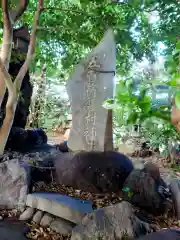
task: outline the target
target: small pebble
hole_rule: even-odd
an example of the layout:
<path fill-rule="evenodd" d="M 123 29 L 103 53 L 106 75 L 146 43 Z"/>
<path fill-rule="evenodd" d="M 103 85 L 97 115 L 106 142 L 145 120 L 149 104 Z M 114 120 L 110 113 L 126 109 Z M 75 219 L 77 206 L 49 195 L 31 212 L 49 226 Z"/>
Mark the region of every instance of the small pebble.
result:
<path fill-rule="evenodd" d="M 43 218 L 41 220 L 40 225 L 44 227 L 46 227 L 50 226 L 50 224 L 53 220 L 53 216 L 47 213 L 45 214 L 44 214 Z"/>
<path fill-rule="evenodd" d="M 32 221 L 36 223 L 37 224 L 39 224 L 43 216 L 43 212 L 39 210 L 34 214 Z"/>
<path fill-rule="evenodd" d="M 20 215 L 19 220 L 21 221 L 25 221 L 30 220 L 33 216 L 35 209 L 30 207 L 29 207 Z"/>
<path fill-rule="evenodd" d="M 73 223 L 66 220 L 64 219 L 59 218 L 55 219 L 55 220 L 51 222 L 50 227 L 52 230 L 58 233 L 63 235 L 67 235 L 71 233 L 73 229 L 73 228 L 75 225 Z"/>

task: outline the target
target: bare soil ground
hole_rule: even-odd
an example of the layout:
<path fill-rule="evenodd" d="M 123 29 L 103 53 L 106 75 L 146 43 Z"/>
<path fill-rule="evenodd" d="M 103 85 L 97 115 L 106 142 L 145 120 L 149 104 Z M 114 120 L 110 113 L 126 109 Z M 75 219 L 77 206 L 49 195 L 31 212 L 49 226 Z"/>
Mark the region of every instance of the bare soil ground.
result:
<path fill-rule="evenodd" d="M 49 132 L 47 133 L 48 139 L 48 143 L 51 144 L 58 144 L 64 141 L 65 139 L 63 135 L 63 134 L 58 133 L 54 132 Z"/>

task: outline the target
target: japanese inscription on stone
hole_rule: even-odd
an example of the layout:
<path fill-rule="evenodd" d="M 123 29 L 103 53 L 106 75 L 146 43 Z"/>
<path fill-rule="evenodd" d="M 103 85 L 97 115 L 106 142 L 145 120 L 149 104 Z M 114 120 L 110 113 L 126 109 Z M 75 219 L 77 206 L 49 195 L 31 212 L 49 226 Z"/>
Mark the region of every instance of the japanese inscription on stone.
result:
<path fill-rule="evenodd" d="M 82 63 L 78 64 L 72 76 L 68 81 L 67 89 L 71 104 L 72 108 L 72 126 L 70 134 L 68 141 L 68 146 L 72 151 L 81 150 L 86 150 L 88 151 L 95 150 L 104 151 L 104 143 L 105 133 L 107 118 L 107 110 L 102 107 L 103 102 L 108 98 L 112 98 L 114 91 L 114 83 L 113 83 L 115 67 L 115 44 L 112 31 L 110 29 L 105 35 L 101 42 L 97 46 Z"/>

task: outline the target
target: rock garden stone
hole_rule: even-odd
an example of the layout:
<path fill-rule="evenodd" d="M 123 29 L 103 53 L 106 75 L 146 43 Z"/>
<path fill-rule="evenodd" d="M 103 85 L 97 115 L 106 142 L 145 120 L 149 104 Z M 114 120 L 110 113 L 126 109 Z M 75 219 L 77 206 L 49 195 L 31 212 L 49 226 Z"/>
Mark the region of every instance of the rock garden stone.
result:
<path fill-rule="evenodd" d="M 24 234 L 24 231 L 25 227 L 23 223 L 19 221 L 1 221 L 0 224 L 0 239 L 3 240 L 25 240 L 27 239 Z"/>
<path fill-rule="evenodd" d="M 131 160 L 126 156 L 120 153 L 113 151 L 99 152 L 101 151 L 92 151 L 88 152 L 84 151 L 80 151 L 75 153 L 73 157 L 71 153 L 65 153 L 65 157 L 62 158 L 61 156 L 55 160 L 56 176 L 55 178 L 58 183 L 88 192 L 95 193 L 102 193 L 119 192 L 122 188 L 125 181 L 128 176 L 133 170 L 133 165 Z"/>
<path fill-rule="evenodd" d="M 72 234 L 71 240 L 85 240 L 106 239 L 110 239 L 112 240 L 129 238 L 130 239 L 136 238 L 151 232 L 150 226 L 136 217 L 133 212 L 133 209 L 130 203 L 124 201 L 120 203 L 97 210 L 85 216 L 81 223 L 73 229 Z"/>
<path fill-rule="evenodd" d="M 170 189 L 172 193 L 172 196 L 175 209 L 176 215 L 179 221 L 180 219 L 180 179 L 176 179 L 172 180 L 172 181 L 170 185 Z"/>
<path fill-rule="evenodd" d="M 30 207 L 29 207 L 20 215 L 19 220 L 22 221 L 27 221 L 31 219 L 32 219 L 33 215 L 35 211 L 35 209 Z"/>
<path fill-rule="evenodd" d="M 73 198 L 68 196 L 54 193 L 32 193 L 34 194 L 29 194 L 27 197 L 26 205 L 33 208 L 39 209 L 39 210 L 47 212 L 55 216 L 60 217 L 67 220 L 75 223 L 76 224 L 80 223 L 84 216 L 88 213 L 92 211 L 92 201 L 87 200 L 81 201 L 83 200 Z"/>
<path fill-rule="evenodd" d="M 128 201 L 134 205 L 144 209 L 145 210 L 155 215 L 159 215 L 163 214 L 168 213 L 168 211 L 172 209 L 172 200 L 171 202 L 168 195 L 170 191 L 166 191 L 166 188 L 160 183 L 165 184 L 160 178 L 159 182 L 158 183 L 157 179 L 152 176 L 153 173 L 148 172 L 144 169 L 141 170 L 137 169 L 130 173 L 125 182 L 123 188 L 123 200 Z"/>
<path fill-rule="evenodd" d="M 39 210 L 37 211 L 36 212 L 33 217 L 32 221 L 36 223 L 37 224 L 39 224 L 43 216 L 43 212 Z"/>
<path fill-rule="evenodd" d="M 180 240 L 180 230 L 176 229 L 164 229 L 159 231 L 158 231 L 154 233 L 149 234 L 140 238 L 137 239 L 139 240 L 162 240 L 160 239 L 167 240 Z"/>
<path fill-rule="evenodd" d="M 50 225 L 54 218 L 51 214 L 45 213 L 40 222 L 40 225 L 44 227 L 46 227 L 50 226 Z"/>
<path fill-rule="evenodd" d="M 16 208 L 21 211 L 24 210 L 27 194 L 27 176 L 25 168 L 19 163 L 18 159 L 14 159 L 0 163 L 0 206 L 7 209 L 12 209 Z"/>
<path fill-rule="evenodd" d="M 58 218 L 51 222 L 50 227 L 51 229 L 60 234 L 67 235 L 71 233 L 73 228 L 76 227 L 74 226 L 76 225 L 71 222 L 61 218 Z"/>

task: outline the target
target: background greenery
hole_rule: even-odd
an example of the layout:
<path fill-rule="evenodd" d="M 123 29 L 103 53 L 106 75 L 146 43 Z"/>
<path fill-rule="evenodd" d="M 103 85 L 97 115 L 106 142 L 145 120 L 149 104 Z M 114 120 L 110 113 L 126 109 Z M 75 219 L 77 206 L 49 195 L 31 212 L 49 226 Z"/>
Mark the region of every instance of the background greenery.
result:
<path fill-rule="evenodd" d="M 41 113 L 40 123 L 43 127 L 52 128 L 52 126 L 66 120 L 66 116 L 70 112 L 70 108 L 66 106 L 67 97 L 59 92 L 67 79 L 72 72 L 75 65 L 100 41 L 108 27 L 112 27 L 116 38 L 117 66 L 116 81 L 117 79 L 116 96 L 113 102 L 110 100 L 105 103 L 106 107 L 114 108 L 114 130 L 119 137 L 118 133 L 120 128 L 124 129 L 134 124 L 141 124 L 141 134 L 151 141 L 152 145 L 159 146 L 166 143 L 170 140 L 178 139 L 179 136 L 169 121 L 170 117 L 170 108 L 174 94 L 176 94 L 176 102 L 179 107 L 180 94 L 179 85 L 180 27 L 179 23 L 180 17 L 180 2 L 176 0 L 123 0 L 119 1 L 79 0 L 45 0 L 45 9 L 41 17 L 37 39 L 36 56 L 31 67 L 31 76 L 37 76 L 41 73 L 42 67 L 45 62 L 47 67 L 46 76 L 46 98 Z M 17 22 L 16 27 L 27 24 L 30 31 L 36 6 L 36 0 L 31 0 L 27 10 L 21 19 Z M 0 40 L 2 40 L 2 31 L 3 27 L 2 16 L 0 12 Z M 12 8 L 18 4 L 19 0 L 9 1 Z M 163 60 L 162 64 L 158 63 L 160 55 Z M 35 86 L 38 88 L 38 83 L 33 80 Z M 148 63 L 143 67 L 143 62 Z"/>

